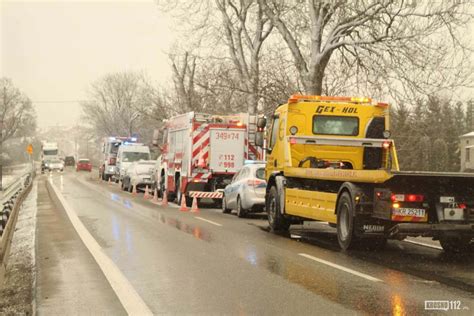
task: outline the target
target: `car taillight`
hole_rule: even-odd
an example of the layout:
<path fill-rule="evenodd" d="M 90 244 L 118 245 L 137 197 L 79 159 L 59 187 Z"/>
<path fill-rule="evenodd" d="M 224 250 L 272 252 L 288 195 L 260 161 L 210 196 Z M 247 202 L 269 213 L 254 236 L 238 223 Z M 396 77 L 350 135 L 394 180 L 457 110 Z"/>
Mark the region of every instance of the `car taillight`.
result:
<path fill-rule="evenodd" d="M 423 202 L 424 200 L 424 195 L 416 194 L 392 194 L 391 196 L 391 200 L 394 202 Z"/>
<path fill-rule="evenodd" d="M 116 158 L 109 158 L 109 165 L 115 165 L 116 163 Z"/>
<path fill-rule="evenodd" d="M 250 179 L 246 181 L 249 186 L 258 186 L 260 184 L 266 183 L 264 182 L 266 181 L 255 179 Z"/>

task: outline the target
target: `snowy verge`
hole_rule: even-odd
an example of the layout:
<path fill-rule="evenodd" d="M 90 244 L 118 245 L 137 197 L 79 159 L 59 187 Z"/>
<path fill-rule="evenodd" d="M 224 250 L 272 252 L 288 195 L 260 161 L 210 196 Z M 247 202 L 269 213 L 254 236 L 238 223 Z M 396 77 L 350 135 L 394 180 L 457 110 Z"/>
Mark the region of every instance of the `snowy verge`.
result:
<path fill-rule="evenodd" d="M 26 315 L 30 315 L 34 314 L 34 299 L 35 271 L 35 244 L 37 201 L 37 181 L 34 181 L 32 189 L 24 201 L 19 212 L 6 269 L 5 282 L 0 288 L 0 315 L 16 315 L 21 314 Z"/>

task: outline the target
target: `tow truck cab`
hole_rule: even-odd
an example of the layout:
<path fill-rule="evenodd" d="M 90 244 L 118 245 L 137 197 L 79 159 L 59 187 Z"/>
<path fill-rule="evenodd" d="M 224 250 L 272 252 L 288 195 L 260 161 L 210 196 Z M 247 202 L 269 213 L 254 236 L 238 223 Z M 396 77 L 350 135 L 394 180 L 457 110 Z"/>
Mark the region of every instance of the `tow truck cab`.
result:
<path fill-rule="evenodd" d="M 467 174 L 458 174 L 411 172 L 400 172 L 394 141 L 390 139 L 388 103 L 374 103 L 368 98 L 309 96 L 294 95 L 284 104 L 277 108 L 268 127 L 267 142 L 266 177 L 267 181 L 266 202 L 269 223 L 272 230 L 288 230 L 291 224 L 309 220 L 326 221 L 337 228 L 339 245 L 345 250 L 363 241 L 368 245 L 382 246 L 390 238 L 402 239 L 408 236 L 430 236 L 440 241 L 444 249 L 450 251 L 465 251 L 474 235 L 474 176 Z M 257 124 L 259 131 L 256 136 L 257 145 L 263 146 L 263 131 L 266 126 L 266 120 L 262 119 Z"/>

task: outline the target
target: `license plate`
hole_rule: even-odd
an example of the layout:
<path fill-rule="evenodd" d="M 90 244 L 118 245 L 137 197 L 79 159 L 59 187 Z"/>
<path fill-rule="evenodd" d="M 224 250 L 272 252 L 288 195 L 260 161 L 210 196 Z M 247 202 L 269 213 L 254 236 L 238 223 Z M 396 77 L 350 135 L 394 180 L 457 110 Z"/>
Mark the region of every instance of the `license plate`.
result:
<path fill-rule="evenodd" d="M 425 209 L 411 208 L 400 208 L 398 209 L 394 209 L 392 213 L 394 215 L 406 216 L 419 217 L 425 217 L 425 213 L 426 213 Z"/>

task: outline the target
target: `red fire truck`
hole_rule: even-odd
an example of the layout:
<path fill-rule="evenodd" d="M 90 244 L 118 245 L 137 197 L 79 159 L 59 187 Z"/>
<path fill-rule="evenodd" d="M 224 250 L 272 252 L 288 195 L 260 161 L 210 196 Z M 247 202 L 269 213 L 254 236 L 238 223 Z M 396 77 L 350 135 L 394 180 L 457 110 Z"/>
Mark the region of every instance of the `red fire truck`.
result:
<path fill-rule="evenodd" d="M 160 194 L 167 192 L 169 200 L 175 200 L 180 203 L 184 196 L 188 205 L 190 205 L 193 197 L 213 199 L 216 203 L 220 203 L 222 198 L 222 189 L 231 182 L 232 177 L 243 165 L 245 160 L 253 160 L 262 159 L 263 151 L 255 146 L 253 142 L 256 129 L 256 116 L 244 113 L 224 116 L 190 112 L 172 118 L 166 121 L 160 132 L 155 134 L 154 143 L 158 146 L 158 138 L 162 138 L 160 146 L 162 154 L 158 159 L 155 178 L 157 181 L 156 185 Z"/>

